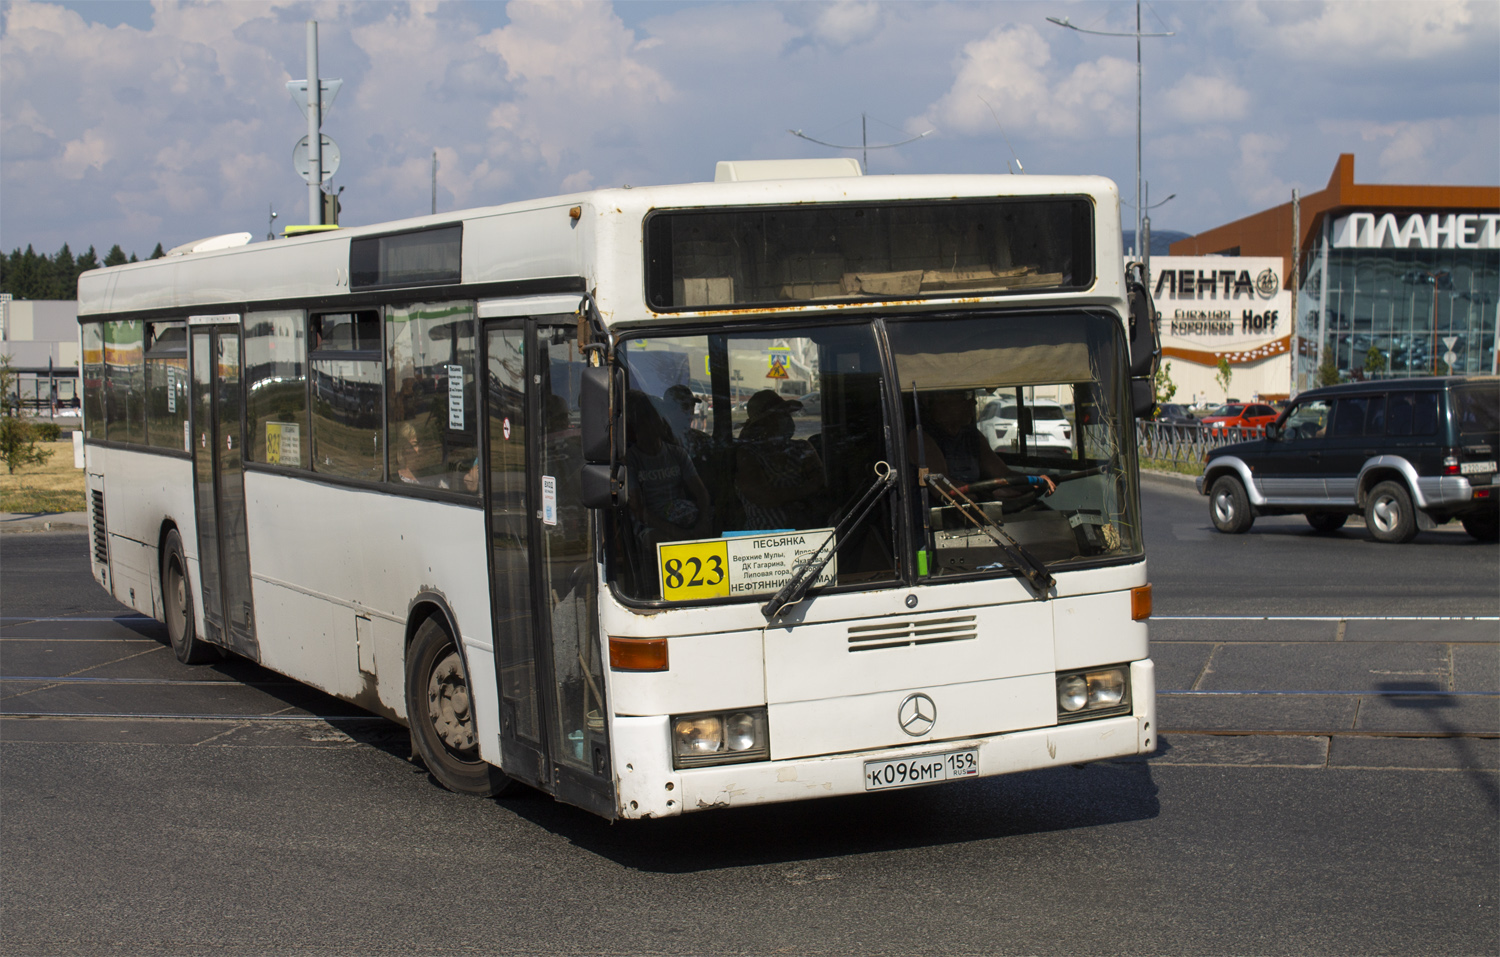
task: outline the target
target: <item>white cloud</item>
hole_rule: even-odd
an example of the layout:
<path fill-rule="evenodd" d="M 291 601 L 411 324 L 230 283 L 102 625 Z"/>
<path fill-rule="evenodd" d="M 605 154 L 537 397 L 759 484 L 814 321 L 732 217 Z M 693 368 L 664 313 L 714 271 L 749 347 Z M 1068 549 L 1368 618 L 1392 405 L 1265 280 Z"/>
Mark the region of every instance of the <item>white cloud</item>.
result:
<path fill-rule="evenodd" d="M 1008 135 L 1052 135 L 1070 137 L 1097 135 L 1102 128 L 1116 133 L 1133 127 L 1135 64 L 1109 56 L 1078 64 L 1069 74 L 1053 67 L 1050 47 L 1034 27 L 1000 27 L 985 37 L 965 45 L 956 65 L 956 74 L 950 89 L 927 109 L 924 121 L 943 130 L 972 135 L 995 131 L 996 117 Z"/>
<path fill-rule="evenodd" d="M 1484 42 L 1496 25 L 1498 5 L 1488 0 L 1422 0 L 1418 3 L 1359 0 L 1333 0 L 1320 4 L 1246 3 L 1235 13 L 1239 23 L 1256 28 L 1256 44 L 1285 58 L 1331 63 L 1361 62 L 1374 65 L 1382 61 L 1427 60 L 1453 54 Z"/>
<path fill-rule="evenodd" d="M 865 0 L 840 0 L 822 9 L 814 23 L 814 34 L 827 43 L 839 47 L 848 46 L 868 39 L 879 33 L 883 20 L 883 5 Z"/>
<path fill-rule="evenodd" d="M 1368 182 L 1418 184 L 1434 182 L 1483 183 L 1492 172 L 1500 149 L 1500 118 L 1492 117 L 1477 124 L 1470 118 L 1441 117 L 1407 122 L 1343 124 L 1336 126 L 1378 150 L 1369 164 L 1362 163 L 1356 178 Z"/>
<path fill-rule="evenodd" d="M 1220 124 L 1244 118 L 1250 101 L 1249 93 L 1232 80 L 1221 76 L 1188 74 L 1163 94 L 1162 100 L 1172 118 L 1189 123 L 1201 123 Z"/>
<path fill-rule="evenodd" d="M 1259 209 L 1288 201 L 1293 184 L 1275 173 L 1275 166 L 1287 149 L 1288 140 L 1285 136 L 1259 133 L 1246 133 L 1239 138 L 1239 159 L 1230 174 L 1239 191 Z"/>

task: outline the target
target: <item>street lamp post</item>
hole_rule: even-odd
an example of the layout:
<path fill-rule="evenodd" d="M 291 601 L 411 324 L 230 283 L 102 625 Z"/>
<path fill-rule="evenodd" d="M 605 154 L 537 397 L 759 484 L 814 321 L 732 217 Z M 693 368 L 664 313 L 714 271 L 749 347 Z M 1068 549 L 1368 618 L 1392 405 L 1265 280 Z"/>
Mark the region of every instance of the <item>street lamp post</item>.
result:
<path fill-rule="evenodd" d="M 1098 31 L 1085 29 L 1072 24 L 1068 18 L 1045 18 L 1051 23 L 1083 33 L 1104 36 L 1136 38 L 1137 51 L 1137 132 L 1135 205 L 1136 211 L 1135 256 L 1138 260 L 1142 254 L 1142 241 L 1141 236 L 1144 211 L 1142 199 L 1142 62 L 1141 39 L 1145 37 L 1173 37 L 1175 32 L 1159 33 L 1141 33 L 1141 9 L 1140 0 L 1136 0 L 1136 28 L 1134 32 L 1128 33 Z"/>

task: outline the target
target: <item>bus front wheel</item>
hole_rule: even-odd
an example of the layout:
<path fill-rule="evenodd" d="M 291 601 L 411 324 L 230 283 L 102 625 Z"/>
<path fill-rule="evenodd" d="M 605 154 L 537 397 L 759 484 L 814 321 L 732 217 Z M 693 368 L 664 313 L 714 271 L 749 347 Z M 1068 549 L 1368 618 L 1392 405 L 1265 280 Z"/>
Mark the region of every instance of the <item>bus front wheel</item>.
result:
<path fill-rule="evenodd" d="M 452 636 L 438 618 L 428 618 L 418 627 L 407 653 L 406 684 L 407 715 L 415 752 L 438 782 L 454 792 L 486 797 L 498 795 L 511 787 L 510 779 L 497 768 L 483 761 L 479 753 L 473 701 L 462 657 Z"/>
<path fill-rule="evenodd" d="M 220 657 L 221 650 L 197 636 L 194 608 L 181 539 L 177 530 L 169 532 L 164 545 L 161 572 L 164 614 L 170 644 L 177 659 L 184 664 L 202 664 Z"/>

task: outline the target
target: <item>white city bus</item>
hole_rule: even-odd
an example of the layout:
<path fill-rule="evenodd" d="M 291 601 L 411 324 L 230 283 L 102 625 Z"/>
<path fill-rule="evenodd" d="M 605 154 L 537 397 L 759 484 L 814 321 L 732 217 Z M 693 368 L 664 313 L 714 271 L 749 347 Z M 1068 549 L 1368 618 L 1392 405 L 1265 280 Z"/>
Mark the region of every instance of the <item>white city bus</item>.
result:
<path fill-rule="evenodd" d="M 642 818 L 985 776 L 1151 752 L 1157 730 L 1132 417 L 1148 402 L 1156 339 L 1149 297 L 1123 265 L 1116 185 L 1094 176 L 860 176 L 818 162 L 721 165 L 715 183 L 612 189 L 206 251 L 93 271 L 79 280 L 92 573 L 120 602 L 163 621 L 183 663 L 236 654 L 410 727 L 414 751 L 444 787 L 489 796 L 522 782 L 608 818 Z M 1071 448 L 1035 447 L 1029 405 L 1064 408 Z M 1005 442 L 979 433 L 977 412 L 1000 398 L 1016 410 Z"/>

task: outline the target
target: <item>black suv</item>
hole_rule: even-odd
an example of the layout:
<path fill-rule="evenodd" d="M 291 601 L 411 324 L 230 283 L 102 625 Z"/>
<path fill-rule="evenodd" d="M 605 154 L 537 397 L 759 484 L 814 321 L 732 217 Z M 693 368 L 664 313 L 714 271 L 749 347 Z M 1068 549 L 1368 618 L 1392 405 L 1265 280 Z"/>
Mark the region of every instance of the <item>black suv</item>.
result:
<path fill-rule="evenodd" d="M 1439 377 L 1358 383 L 1304 391 L 1258 439 L 1210 450 L 1196 488 L 1210 497 L 1211 520 L 1221 532 L 1240 533 L 1249 529 L 1257 515 L 1303 514 L 1315 530 L 1327 532 L 1340 528 L 1351 514 L 1363 513 L 1371 534 L 1380 542 L 1407 543 L 1419 531 L 1458 517 L 1469 534 L 1486 543 L 1500 539 L 1500 488 L 1496 484 L 1497 451 L 1500 447 L 1500 378 Z"/>

